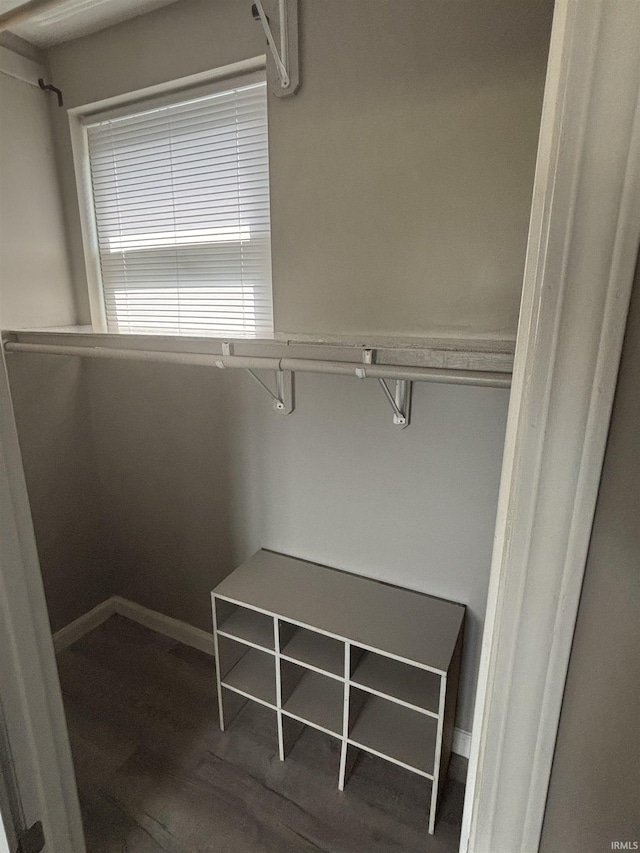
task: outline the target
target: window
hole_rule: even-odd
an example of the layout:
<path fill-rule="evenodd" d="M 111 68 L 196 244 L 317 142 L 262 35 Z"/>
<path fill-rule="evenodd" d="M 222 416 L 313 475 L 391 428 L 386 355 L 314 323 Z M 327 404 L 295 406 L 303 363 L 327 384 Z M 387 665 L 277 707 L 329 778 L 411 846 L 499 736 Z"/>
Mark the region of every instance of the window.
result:
<path fill-rule="evenodd" d="M 107 329 L 116 332 L 254 337 L 267 336 L 272 333 L 271 266 L 266 83 L 254 78 L 231 87 L 228 81 L 214 92 L 178 96 L 172 101 L 140 103 L 124 112 L 95 114 L 84 118 L 100 283 Z"/>

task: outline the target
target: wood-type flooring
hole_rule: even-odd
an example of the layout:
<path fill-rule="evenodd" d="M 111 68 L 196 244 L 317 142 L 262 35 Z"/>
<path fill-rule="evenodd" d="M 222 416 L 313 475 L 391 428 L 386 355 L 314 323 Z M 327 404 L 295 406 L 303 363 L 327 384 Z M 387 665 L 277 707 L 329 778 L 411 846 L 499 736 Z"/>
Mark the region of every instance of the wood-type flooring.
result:
<path fill-rule="evenodd" d="M 118 616 L 113 616 L 57 656 L 89 853 L 319 853 L 457 853 L 460 829 L 466 760 L 454 757 L 433 837 L 426 832 L 430 782 L 377 758 L 361 753 L 343 793 L 338 792 L 339 743 L 315 729 L 306 728 L 284 763 L 278 759 L 275 715 L 271 710 L 249 701 L 225 733 L 219 731 L 213 658 Z"/>

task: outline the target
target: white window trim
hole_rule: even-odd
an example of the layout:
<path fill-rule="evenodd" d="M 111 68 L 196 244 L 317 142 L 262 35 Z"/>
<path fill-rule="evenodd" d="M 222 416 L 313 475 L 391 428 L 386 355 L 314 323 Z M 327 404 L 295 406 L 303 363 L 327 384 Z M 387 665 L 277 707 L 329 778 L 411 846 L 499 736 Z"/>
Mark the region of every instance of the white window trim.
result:
<path fill-rule="evenodd" d="M 258 72 L 265 72 L 267 58 L 263 55 L 204 72 L 69 109 L 68 113 L 79 210 L 92 327 L 94 331 L 106 333 L 108 329 L 99 258 L 98 239 L 91 181 L 86 122 L 96 114 L 113 116 L 140 102 L 152 99 L 174 99 L 177 94 L 213 84 L 218 84 Z"/>

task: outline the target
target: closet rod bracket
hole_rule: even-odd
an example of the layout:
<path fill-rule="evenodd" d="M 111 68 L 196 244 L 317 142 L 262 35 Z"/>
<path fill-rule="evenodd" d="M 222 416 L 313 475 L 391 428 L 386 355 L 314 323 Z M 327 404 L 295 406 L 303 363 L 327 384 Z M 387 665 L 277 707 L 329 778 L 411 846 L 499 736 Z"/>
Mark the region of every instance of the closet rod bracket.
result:
<path fill-rule="evenodd" d="M 247 372 L 254 380 L 259 385 L 265 390 L 273 402 L 274 409 L 281 414 L 290 414 L 294 409 L 294 381 L 292 372 L 279 370 L 274 371 L 275 376 L 276 388 L 275 394 L 269 387 L 252 369 L 247 368 Z"/>
<path fill-rule="evenodd" d="M 276 97 L 284 97 L 294 94 L 299 84 L 298 55 L 298 0 L 278 0 L 278 26 L 279 44 L 272 29 L 270 20 L 265 11 L 262 0 L 254 0 L 252 7 L 252 14 L 254 19 L 260 22 L 264 32 L 275 69 L 277 80 L 272 78 L 274 85 L 270 86 L 271 90 Z"/>
<path fill-rule="evenodd" d="M 410 414 L 411 400 L 412 382 L 405 380 L 395 380 L 395 393 L 392 393 L 383 377 L 378 380 L 393 410 L 393 424 L 401 429 L 406 428 L 410 422 Z"/>

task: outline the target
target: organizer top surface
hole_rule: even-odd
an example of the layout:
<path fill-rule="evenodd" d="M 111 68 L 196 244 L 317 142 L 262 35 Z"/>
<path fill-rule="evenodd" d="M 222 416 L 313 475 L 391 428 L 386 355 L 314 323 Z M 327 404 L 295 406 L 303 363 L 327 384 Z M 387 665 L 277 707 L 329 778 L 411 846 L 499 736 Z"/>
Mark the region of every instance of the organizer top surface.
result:
<path fill-rule="evenodd" d="M 448 669 L 465 612 L 463 605 L 266 550 L 260 550 L 240 566 L 215 588 L 214 594 L 230 600 L 337 636 L 443 672 Z"/>

